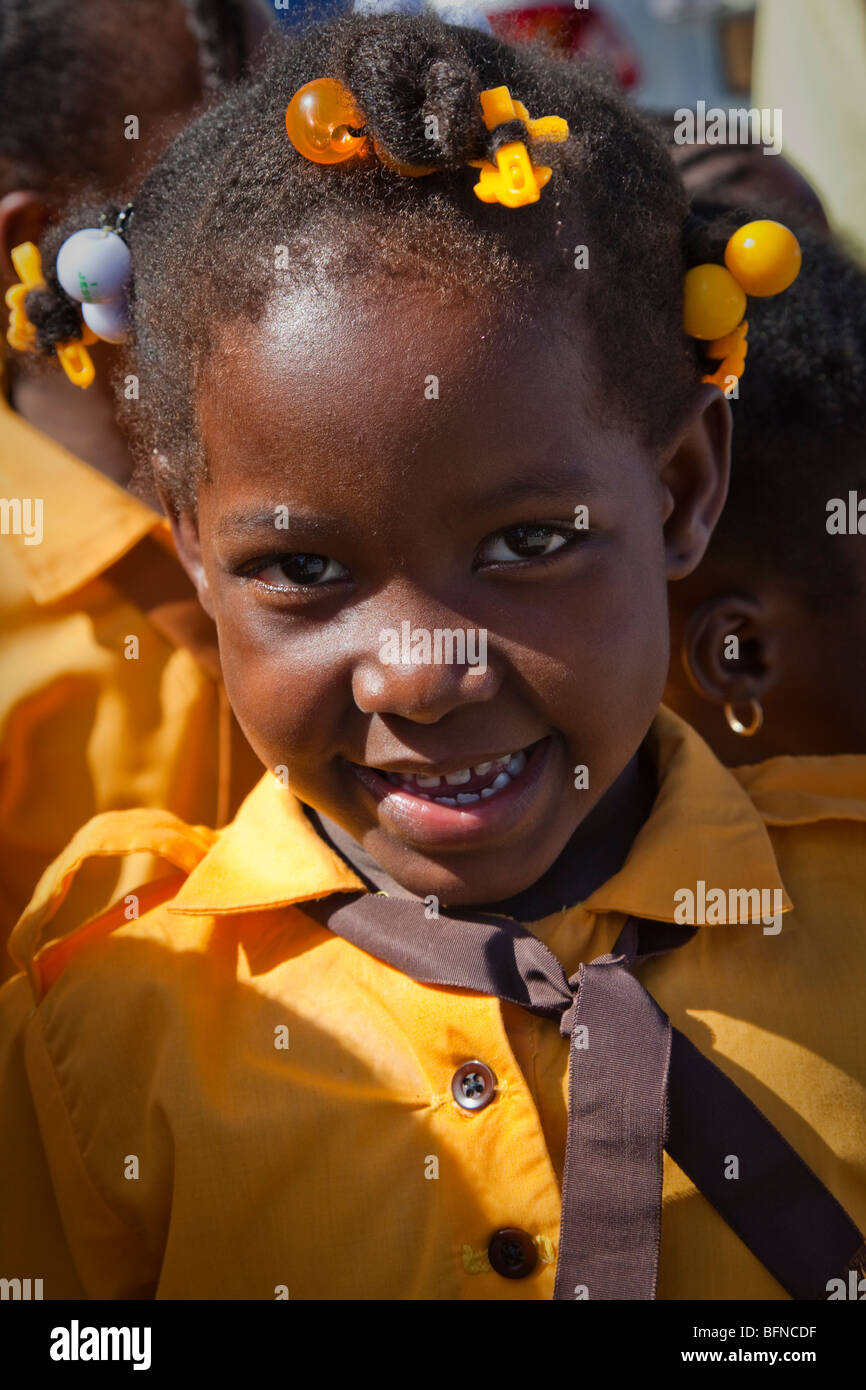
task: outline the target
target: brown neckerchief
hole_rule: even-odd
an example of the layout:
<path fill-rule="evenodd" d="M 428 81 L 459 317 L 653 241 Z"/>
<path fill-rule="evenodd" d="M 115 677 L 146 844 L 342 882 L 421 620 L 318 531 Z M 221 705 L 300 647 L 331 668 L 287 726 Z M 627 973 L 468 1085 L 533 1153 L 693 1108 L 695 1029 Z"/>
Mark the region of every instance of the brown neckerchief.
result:
<path fill-rule="evenodd" d="M 687 945 L 698 929 L 629 918 L 611 952 L 582 965 L 570 979 L 548 947 L 514 919 L 464 907 L 428 917 L 423 900 L 413 897 L 340 894 L 302 905 L 301 910 L 365 951 L 420 982 L 478 991 L 559 1021 L 560 1033 L 570 1039 L 568 1125 L 554 1299 L 650 1300 L 656 1296 L 661 1214 L 663 1148 L 793 1299 L 827 1299 L 831 1280 L 866 1273 L 866 1241 L 836 1199 L 735 1083 L 676 1028 L 632 972 L 647 958 Z M 736 1182 L 726 1178 L 726 1157 L 733 1152 L 739 1157 L 740 1174 Z"/>

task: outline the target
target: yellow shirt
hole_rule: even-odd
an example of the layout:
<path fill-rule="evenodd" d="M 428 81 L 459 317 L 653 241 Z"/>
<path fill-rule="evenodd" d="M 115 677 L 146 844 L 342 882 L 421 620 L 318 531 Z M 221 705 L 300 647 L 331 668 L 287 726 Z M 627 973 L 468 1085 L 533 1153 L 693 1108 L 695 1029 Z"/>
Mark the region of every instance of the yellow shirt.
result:
<path fill-rule="evenodd" d="M 87 826 L 43 879 L 12 940 L 25 971 L 0 992 L 0 1106 L 9 1117 L 0 1151 L 0 1244 L 6 1276 L 43 1277 L 45 1297 L 212 1299 L 550 1299 L 553 1295 L 566 1124 L 568 1044 L 553 1021 L 471 991 L 421 985 L 305 916 L 303 900 L 362 887 L 353 871 L 316 835 L 298 803 L 269 773 L 257 785 L 230 826 L 218 833 L 155 811 L 108 815 Z M 759 921 L 703 926 L 689 945 L 643 965 L 640 977 L 677 1026 L 745 1091 L 864 1229 L 866 1225 L 866 1056 L 860 1023 L 866 944 L 863 909 L 866 862 L 866 758 L 781 759 L 731 774 L 691 728 L 662 707 L 648 738 L 661 783 L 657 799 L 621 870 L 582 903 L 533 926 L 569 971 L 609 949 L 628 913 L 673 922 L 682 889 L 760 889 L 781 894 L 780 931 Z M 784 1299 L 785 1292 L 666 1155 L 659 1288 L 661 1299 Z M 116 910 L 51 944 L 54 908 L 86 855 L 144 849 L 162 856 L 163 876 L 132 921 Z M 533 1274 L 509 1281 L 492 1270 L 486 1252 L 492 1233 L 509 1225 L 531 1234 L 540 1256 Z M 478 1059 L 498 1079 L 495 1099 L 481 1111 L 462 1111 L 451 1097 L 451 1078 L 462 1062 Z"/>
<path fill-rule="evenodd" d="M 262 771 L 240 735 L 216 676 L 202 668 L 207 622 L 172 551 L 168 526 L 156 513 L 21 419 L 0 396 L 0 913 L 0 981 L 12 973 L 5 940 L 43 872 L 80 826 L 101 810 L 160 805 L 193 822 L 225 824 Z M 197 656 L 176 642 L 178 619 L 185 616 L 185 632 L 197 629 L 188 614 L 199 609 Z M 104 901 L 111 901 L 122 884 L 102 873 Z M 153 581 L 153 598 L 138 592 Z"/>

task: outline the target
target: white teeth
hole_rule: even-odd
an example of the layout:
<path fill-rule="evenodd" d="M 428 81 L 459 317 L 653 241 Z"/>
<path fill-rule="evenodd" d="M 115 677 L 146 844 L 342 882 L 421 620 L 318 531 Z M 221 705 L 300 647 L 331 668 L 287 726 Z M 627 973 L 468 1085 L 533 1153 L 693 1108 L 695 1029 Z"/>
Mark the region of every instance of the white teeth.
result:
<path fill-rule="evenodd" d="M 426 776 L 422 774 L 385 774 L 391 782 L 405 791 L 446 806 L 464 805 L 489 798 L 507 786 L 524 771 L 527 761 L 526 753 L 522 750 L 441 776 Z M 456 797 L 432 795 L 422 789 L 437 789 L 441 786 L 456 787 L 466 783 L 474 776 L 485 777 L 492 772 L 497 772 L 494 780 L 480 791 L 460 793 Z"/>
<path fill-rule="evenodd" d="M 512 755 L 507 765 L 507 772 L 512 778 L 516 778 L 524 770 L 526 763 L 526 754 L 521 750 Z"/>

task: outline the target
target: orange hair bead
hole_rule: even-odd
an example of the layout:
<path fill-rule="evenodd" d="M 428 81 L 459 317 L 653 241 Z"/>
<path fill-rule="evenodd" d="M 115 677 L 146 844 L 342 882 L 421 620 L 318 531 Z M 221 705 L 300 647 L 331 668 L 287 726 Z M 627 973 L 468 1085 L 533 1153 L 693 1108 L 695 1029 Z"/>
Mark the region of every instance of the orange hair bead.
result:
<path fill-rule="evenodd" d="M 285 122 L 289 139 L 298 152 L 311 161 L 325 165 L 340 163 L 363 151 L 367 146 L 367 135 L 351 135 L 350 128 L 357 130 L 365 125 L 364 117 L 358 110 L 351 94 L 345 86 L 337 80 L 327 77 L 314 80 L 306 84 L 295 93 L 286 110 Z"/>
<path fill-rule="evenodd" d="M 743 375 L 748 348 L 747 340 L 748 328 L 748 321 L 744 319 L 729 335 L 709 343 L 706 352 L 710 359 L 723 359 L 716 371 L 711 374 L 706 374 L 702 377 L 703 382 L 716 385 L 723 390 L 727 388 L 730 376 L 738 379 Z"/>
<path fill-rule="evenodd" d="M 746 310 L 746 296 L 742 287 L 727 268 L 713 263 L 706 263 L 689 269 L 685 277 L 683 325 L 687 335 L 703 340 L 715 340 L 726 336 L 733 331 L 742 320 Z"/>
<path fill-rule="evenodd" d="M 798 276 L 801 265 L 801 250 L 795 235 L 784 225 L 772 220 L 758 220 L 745 225 L 732 235 L 727 244 L 724 257 L 725 264 L 748 296 L 767 297 L 780 293 L 789 287 Z"/>

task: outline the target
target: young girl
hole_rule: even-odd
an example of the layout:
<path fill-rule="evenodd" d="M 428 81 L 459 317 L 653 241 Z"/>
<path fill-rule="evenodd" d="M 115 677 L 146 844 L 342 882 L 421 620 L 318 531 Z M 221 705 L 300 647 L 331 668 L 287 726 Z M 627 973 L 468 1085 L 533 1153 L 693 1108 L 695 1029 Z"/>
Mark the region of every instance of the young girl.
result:
<path fill-rule="evenodd" d="M 803 249 L 803 271 L 787 293 L 750 306 L 748 369 L 735 399 L 731 483 L 725 508 L 701 564 L 684 582 L 671 587 L 671 666 L 664 700 L 698 730 L 725 764 L 757 763 L 782 755 L 866 754 L 866 322 L 866 274 L 835 241 L 818 233 L 797 229 Z"/>
<path fill-rule="evenodd" d="M 43 1275 L 45 1298 L 727 1299 L 836 1297 L 863 1260 L 866 1086 L 857 1004 L 864 951 L 860 912 L 866 800 L 814 780 L 747 794 L 687 725 L 658 706 L 668 664 L 666 584 L 697 566 L 725 498 L 730 410 L 682 330 L 685 200 L 667 156 L 636 115 L 588 73 L 425 18 L 346 19 L 276 47 L 266 72 L 181 136 L 141 190 L 130 231 L 137 437 L 171 516 L 178 549 L 218 630 L 226 689 L 266 774 L 221 833 L 145 810 L 95 819 L 47 872 L 13 939 L 24 972 L 0 996 L 5 1029 L 2 1243 L 8 1273 Z M 144 894 L 52 943 L 52 916 L 85 859 L 147 848 L 166 868 Z"/>

